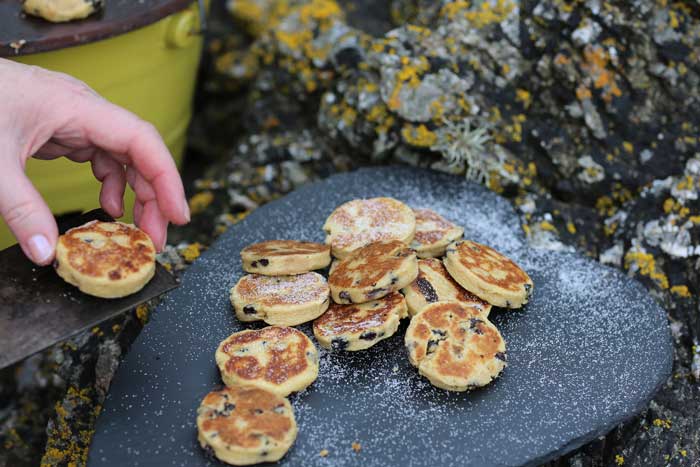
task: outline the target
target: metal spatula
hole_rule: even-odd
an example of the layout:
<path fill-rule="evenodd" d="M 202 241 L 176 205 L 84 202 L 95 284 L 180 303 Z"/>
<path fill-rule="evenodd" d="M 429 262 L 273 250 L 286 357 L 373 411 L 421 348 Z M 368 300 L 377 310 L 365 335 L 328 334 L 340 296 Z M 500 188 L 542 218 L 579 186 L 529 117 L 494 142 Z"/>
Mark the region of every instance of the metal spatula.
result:
<path fill-rule="evenodd" d="M 86 295 L 59 277 L 51 266 L 37 267 L 25 257 L 19 245 L 0 251 L 0 369 L 8 366 L 97 324 L 176 287 L 179 282 L 158 263 L 152 280 L 138 293 L 119 299 L 103 299 Z M 94 219 L 109 221 L 114 220 L 100 209 L 80 215 L 74 216 L 58 225 L 61 232 Z"/>

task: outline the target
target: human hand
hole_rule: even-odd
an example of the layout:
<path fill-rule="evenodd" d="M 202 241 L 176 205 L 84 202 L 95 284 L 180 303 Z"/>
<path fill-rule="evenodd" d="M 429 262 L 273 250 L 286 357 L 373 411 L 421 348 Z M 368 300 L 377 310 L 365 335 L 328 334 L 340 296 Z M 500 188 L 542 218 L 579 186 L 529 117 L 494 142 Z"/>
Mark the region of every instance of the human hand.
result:
<path fill-rule="evenodd" d="M 167 147 L 154 127 L 131 113 L 105 100 L 83 83 L 69 76 L 0 59 L 0 213 L 18 240 L 25 254 L 35 263 L 45 265 L 53 260 L 58 233 L 53 214 L 23 171 L 28 158 L 53 159 L 64 156 L 76 162 L 90 162 L 94 176 L 102 183 L 100 201 L 102 208 L 114 218 L 123 215 L 123 197 L 127 181 L 136 194 L 134 216 L 136 224 L 149 234 L 158 250 L 162 250 L 166 240 L 168 223 L 183 224 L 189 222 L 190 215 L 181 180 Z"/>

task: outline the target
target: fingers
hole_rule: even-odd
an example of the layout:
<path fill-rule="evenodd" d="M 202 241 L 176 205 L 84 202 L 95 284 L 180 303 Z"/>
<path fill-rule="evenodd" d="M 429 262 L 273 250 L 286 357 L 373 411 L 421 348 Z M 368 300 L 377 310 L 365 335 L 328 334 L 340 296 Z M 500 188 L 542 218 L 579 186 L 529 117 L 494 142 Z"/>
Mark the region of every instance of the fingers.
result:
<path fill-rule="evenodd" d="M 77 123 L 82 126 L 86 137 L 89 142 L 112 154 L 118 154 L 121 163 L 134 167 L 141 177 L 153 190 L 157 204 L 164 218 L 176 224 L 186 224 L 189 220 L 189 210 L 181 180 L 173 160 L 168 150 L 157 131 L 151 124 L 145 122 L 129 112 L 112 104 L 105 100 L 85 98 L 75 108 Z M 109 122 L 108 126 L 103 122 Z"/>
<path fill-rule="evenodd" d="M 156 199 L 156 193 L 149 183 L 132 167 L 128 167 L 126 171 L 127 181 L 134 191 L 136 195 L 136 201 L 134 207 L 134 216 L 136 224 L 142 229 L 147 232 L 153 241 L 158 251 L 162 251 L 165 245 L 167 238 L 167 230 L 168 220 L 162 213 Z"/>
<path fill-rule="evenodd" d="M 58 233 L 54 218 L 44 201 L 26 176 L 20 163 L 16 157 L 4 157 L 0 153 L 0 159 L 3 163 L 3 169 L 0 173 L 0 213 L 17 239 L 25 254 L 35 263 L 39 265 L 47 265 L 53 260 Z"/>
<path fill-rule="evenodd" d="M 123 216 L 123 200 L 126 182 L 126 176 L 124 167 L 108 154 L 100 151 L 94 155 L 91 162 L 93 174 L 102 184 L 100 195 L 100 203 L 103 209 L 113 217 L 117 218 Z"/>

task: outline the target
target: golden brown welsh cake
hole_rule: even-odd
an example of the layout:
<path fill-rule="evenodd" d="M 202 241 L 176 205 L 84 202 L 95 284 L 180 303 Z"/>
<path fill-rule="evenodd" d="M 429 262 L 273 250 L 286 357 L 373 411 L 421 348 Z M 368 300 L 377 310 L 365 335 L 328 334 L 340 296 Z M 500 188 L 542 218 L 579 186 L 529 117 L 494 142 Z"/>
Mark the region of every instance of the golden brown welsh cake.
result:
<path fill-rule="evenodd" d="M 413 238 L 415 230 L 415 216 L 412 210 L 403 203 L 392 198 L 381 197 L 369 199 L 359 199 L 347 202 L 335 209 L 327 219 L 323 227 L 327 235 L 326 243 L 331 245 L 333 256 L 340 259 L 347 257 L 354 250 L 374 242 L 396 240 L 409 244 Z"/>
<path fill-rule="evenodd" d="M 333 300 L 337 303 L 345 304 L 350 303 L 362 303 L 383 297 L 411 283 L 416 278 L 418 271 L 416 254 L 401 241 L 394 240 L 373 243 L 352 252 L 349 256 L 333 265 L 332 270 L 329 275 L 329 284 Z"/>
<path fill-rule="evenodd" d="M 405 336 L 405 344 L 408 350 L 410 362 L 435 386 L 452 391 L 463 391 L 473 388 L 487 385 L 500 374 L 506 365 L 505 342 L 496 327 L 476 309 L 457 302 L 436 302 L 430 304 L 413 317 Z"/>
<path fill-rule="evenodd" d="M 330 246 L 318 243 L 287 240 L 272 240 L 258 243 L 248 246 L 241 251 L 243 269 L 247 272 L 273 276 L 280 275 L 290 275 L 299 274 L 327 267 L 331 262 Z"/>
<path fill-rule="evenodd" d="M 391 336 L 397 331 L 400 320 L 407 316 L 407 307 L 403 296 L 398 293 L 392 293 L 380 299 L 360 304 L 344 305 L 333 303 L 323 315 L 314 321 L 313 326 L 314 335 L 321 346 L 328 349 L 354 351 L 366 349 Z"/>
<path fill-rule="evenodd" d="M 239 386 L 210 392 L 206 395 L 197 411 L 198 440 L 202 448 L 208 451 L 221 461 L 234 465 L 249 465 L 264 462 L 273 462 L 281 459 L 294 443 L 298 430 L 292 407 L 287 399 L 260 388 L 245 386 Z"/>
<path fill-rule="evenodd" d="M 430 209 L 413 209 L 416 220 L 416 229 L 413 241 L 410 245 L 416 251 L 419 258 L 426 258 L 439 257 L 444 255 L 446 247 L 452 242 L 462 237 L 464 229 L 454 224 Z"/>
<path fill-rule="evenodd" d="M 286 327 L 271 326 L 256 330 L 245 330 L 233 334 L 219 344 L 215 358 L 225 384 L 230 387 L 243 384 L 262 388 L 282 396 L 305 389 L 317 378 L 319 366 L 318 352 L 311 340 L 302 332 L 294 328 Z"/>
<path fill-rule="evenodd" d="M 156 250 L 149 236 L 133 225 L 116 222 L 91 221 L 82 226 L 71 229 L 58 238 L 54 266 L 59 276 L 85 293 L 104 298 L 117 298 L 132 294 L 140 290 L 148 283 L 155 273 L 155 260 Z"/>
<path fill-rule="evenodd" d="M 529 276 L 516 264 L 511 260 L 489 247 L 469 240 L 455 242 L 447 247 L 444 263 L 451 276 L 464 288 L 495 306 L 510 308 L 518 308 L 527 303 L 533 291 L 533 283 Z"/>
<path fill-rule="evenodd" d="M 263 320 L 270 325 L 293 326 L 312 320 L 320 316 L 329 306 L 329 289 L 325 278 L 316 272 L 308 272 L 303 274 L 282 276 L 267 276 L 256 274 L 244 275 L 231 290 L 230 298 L 238 319 L 245 322 L 250 321 Z"/>
<path fill-rule="evenodd" d="M 410 316 L 414 316 L 430 303 L 441 301 L 456 301 L 479 309 L 486 318 L 491 310 L 491 305 L 458 285 L 449 274 L 441 261 L 435 258 L 418 259 L 419 272 L 415 281 L 401 290 L 405 296 Z"/>

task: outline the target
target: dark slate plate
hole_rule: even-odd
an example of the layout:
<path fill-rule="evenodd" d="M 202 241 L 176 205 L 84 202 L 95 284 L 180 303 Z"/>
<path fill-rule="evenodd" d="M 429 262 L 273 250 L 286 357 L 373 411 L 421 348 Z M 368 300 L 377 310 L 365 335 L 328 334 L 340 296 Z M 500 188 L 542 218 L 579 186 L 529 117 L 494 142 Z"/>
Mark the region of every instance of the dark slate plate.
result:
<path fill-rule="evenodd" d="M 640 284 L 607 267 L 574 253 L 534 250 L 526 246 L 516 214 L 505 200 L 477 185 L 452 176 L 413 169 L 392 167 L 337 175 L 260 208 L 232 228 L 186 271 L 181 287 L 168 295 L 120 366 L 98 423 L 89 459 L 89 466 L 198 466 L 219 464 L 206 458 L 196 442 L 195 413 L 202 396 L 221 383 L 213 354 L 220 340 L 244 327 L 235 319 L 228 301 L 228 290 L 242 274 L 238 251 L 245 245 L 266 239 L 285 238 L 323 241 L 321 227 L 328 214 L 341 203 L 354 198 L 389 195 L 418 207 L 431 207 L 466 228 L 465 236 L 492 246 L 515 258 L 530 274 L 535 284 L 534 299 L 522 311 L 492 311 L 492 318 L 507 340 L 509 365 L 502 377 L 489 387 L 470 393 L 451 393 L 431 387 L 409 364 L 402 344 L 405 322 L 398 334 L 367 351 L 356 353 L 322 353 L 319 379 L 308 389 L 292 398 L 300 430 L 297 441 L 282 462 L 286 465 L 446 465 L 509 465 L 536 464 L 561 455 L 601 435 L 642 409 L 671 372 L 672 349 L 666 315 Z M 363 447 L 359 454 L 350 449 L 355 440 Z M 328 458 L 319 457 L 320 449 L 329 449 Z"/>

